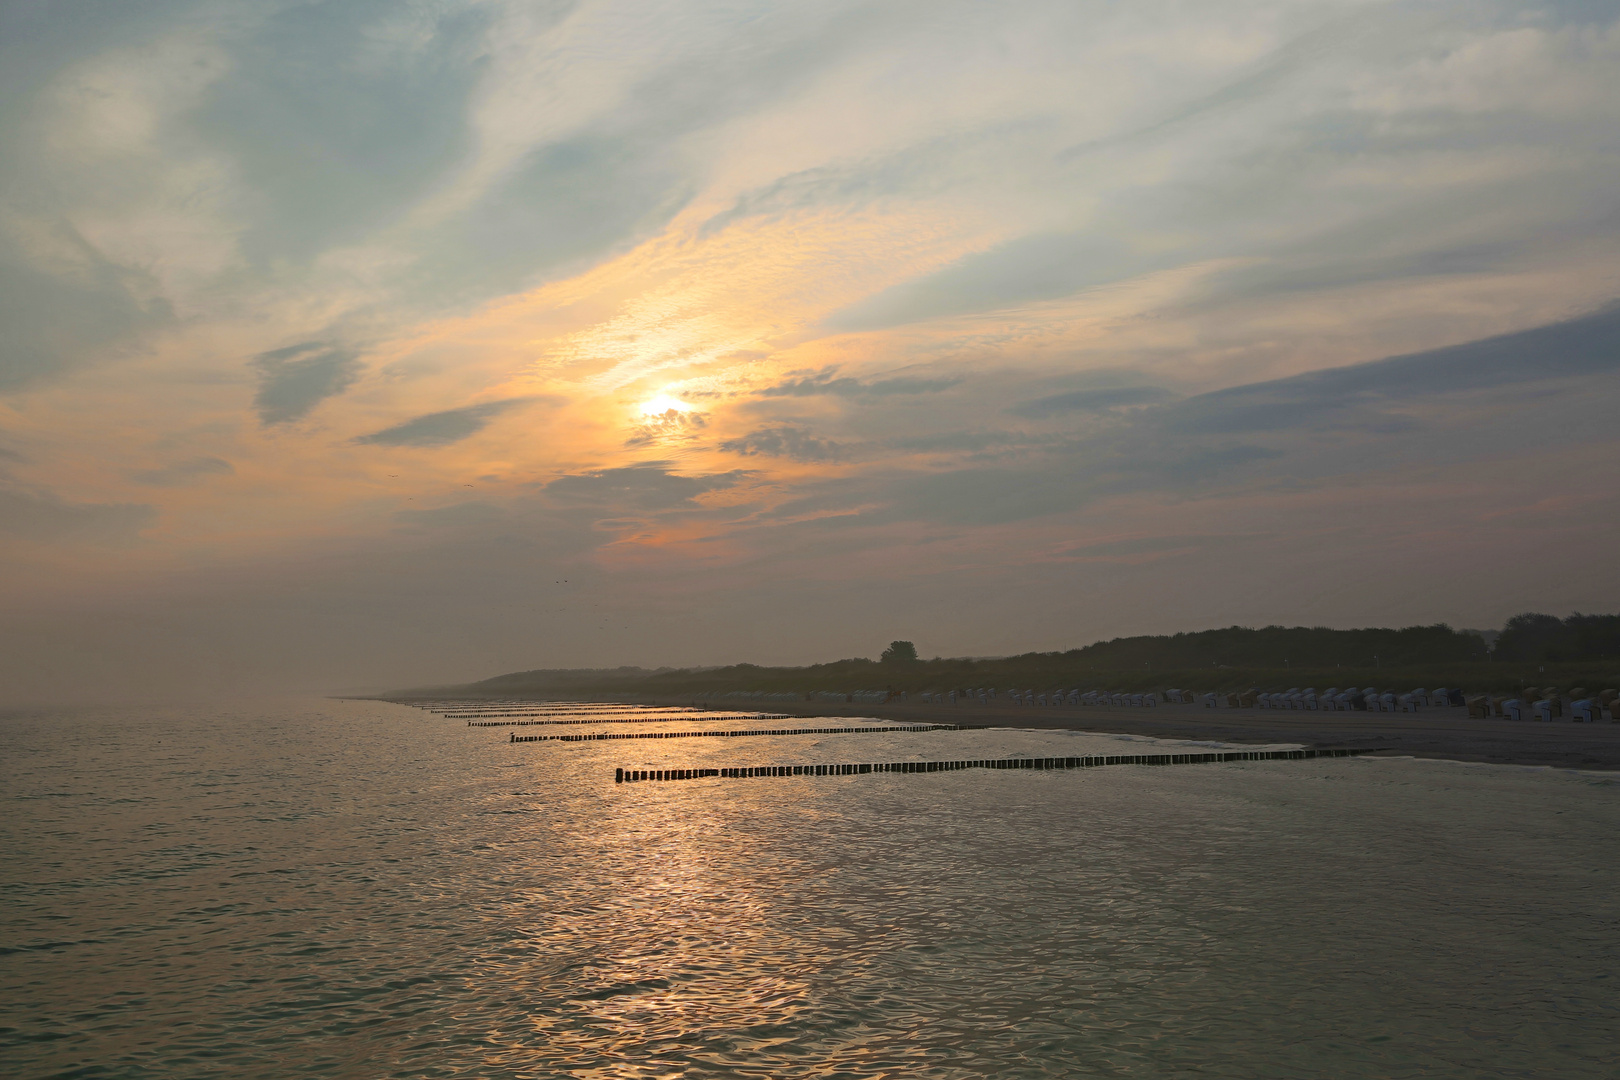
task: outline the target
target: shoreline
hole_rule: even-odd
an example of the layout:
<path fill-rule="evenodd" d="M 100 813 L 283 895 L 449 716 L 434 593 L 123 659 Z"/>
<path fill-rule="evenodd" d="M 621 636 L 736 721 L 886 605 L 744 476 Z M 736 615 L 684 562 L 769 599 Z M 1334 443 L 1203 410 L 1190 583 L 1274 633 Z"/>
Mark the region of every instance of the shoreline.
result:
<path fill-rule="evenodd" d="M 1152 709 L 1105 706 L 1019 706 L 1004 702 L 943 704 L 921 703 L 862 703 L 707 700 L 709 707 L 775 712 L 794 716 L 863 717 L 919 723 L 952 723 L 1040 729 L 1058 729 L 1237 744 L 1297 743 L 1312 749 L 1373 749 L 1382 754 L 1503 765 L 1544 766 L 1592 771 L 1620 771 L 1620 723 L 1576 724 L 1566 720 L 1549 723 L 1465 717 L 1462 709 L 1431 708 L 1415 714 L 1242 709 L 1209 709 L 1196 705 L 1162 704 Z M 703 699 L 634 695 L 614 699 L 664 706 L 703 704 Z"/>

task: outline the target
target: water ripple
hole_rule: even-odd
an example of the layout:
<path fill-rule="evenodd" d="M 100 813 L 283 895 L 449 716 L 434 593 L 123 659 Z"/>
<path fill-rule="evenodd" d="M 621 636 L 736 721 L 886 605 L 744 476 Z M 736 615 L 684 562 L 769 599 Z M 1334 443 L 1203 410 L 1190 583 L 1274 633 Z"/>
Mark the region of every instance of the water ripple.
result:
<path fill-rule="evenodd" d="M 943 1077 L 1609 1077 L 1616 1057 L 1620 787 L 1573 774 L 1402 760 L 1334 760 L 1055 773 L 947 773 L 614 786 L 612 768 L 1108 753 L 1112 735 L 1002 731 L 509 745 L 504 734 L 382 703 L 330 702 L 199 711 L 13 716 L 0 723 L 0 756 L 13 811 L 0 824 L 6 859 L 0 927 L 0 1048 L 10 1077 Z"/>

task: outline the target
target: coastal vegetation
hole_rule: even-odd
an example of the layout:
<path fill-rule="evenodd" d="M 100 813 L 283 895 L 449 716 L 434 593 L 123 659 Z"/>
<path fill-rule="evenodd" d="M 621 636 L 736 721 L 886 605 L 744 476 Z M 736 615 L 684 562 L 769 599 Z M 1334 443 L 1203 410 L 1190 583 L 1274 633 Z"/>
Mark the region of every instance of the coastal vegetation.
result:
<path fill-rule="evenodd" d="M 893 641 L 879 659 L 852 658 L 800 667 L 765 667 L 747 663 L 705 668 L 542 669 L 512 673 L 450 689 L 473 696 L 584 696 L 691 697 L 740 691 L 774 694 L 935 691 L 967 687 L 1090 688 L 1143 691 L 1172 686 L 1213 692 L 1315 686 L 1450 686 L 1481 692 L 1517 692 L 1528 686 L 1560 685 L 1606 687 L 1620 683 L 1620 615 L 1573 615 L 1566 619 L 1527 613 L 1511 619 L 1499 633 L 1451 629 L 1446 625 L 1336 630 L 1323 627 L 1238 627 L 1166 635 L 1117 638 L 1070 650 L 991 658 L 919 658 L 911 641 Z"/>

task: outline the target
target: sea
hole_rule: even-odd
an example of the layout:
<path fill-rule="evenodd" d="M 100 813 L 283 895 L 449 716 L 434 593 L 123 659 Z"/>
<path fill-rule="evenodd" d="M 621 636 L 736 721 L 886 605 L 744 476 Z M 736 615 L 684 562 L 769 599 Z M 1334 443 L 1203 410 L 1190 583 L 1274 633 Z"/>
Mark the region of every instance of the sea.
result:
<path fill-rule="evenodd" d="M 8 1078 L 915 1078 L 1605 1078 L 1620 1076 L 1620 776 L 1392 757 L 1047 770 L 965 771 L 615 783 L 615 770 L 1197 752 L 1220 747 L 1099 733 L 1014 729 L 512 743 L 512 735 L 872 726 L 879 721 L 763 719 L 698 711 L 654 715 L 559 702 L 544 712 L 589 724 L 482 727 L 426 709 L 375 700 L 290 699 L 6 712 L 0 720 L 0 1074 Z"/>

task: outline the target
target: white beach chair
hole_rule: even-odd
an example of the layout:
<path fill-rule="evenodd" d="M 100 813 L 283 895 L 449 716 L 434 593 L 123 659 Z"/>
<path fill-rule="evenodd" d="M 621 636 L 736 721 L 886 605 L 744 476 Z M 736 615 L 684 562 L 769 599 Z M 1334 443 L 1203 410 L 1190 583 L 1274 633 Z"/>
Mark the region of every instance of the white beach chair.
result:
<path fill-rule="evenodd" d="M 1501 703 L 1502 714 L 1506 719 L 1521 721 L 1525 719 L 1524 702 L 1518 698 L 1504 698 Z"/>
<path fill-rule="evenodd" d="M 1593 723 L 1600 714 L 1600 710 L 1596 701 L 1589 698 L 1585 698 L 1572 702 L 1570 708 L 1572 721 L 1579 723 Z"/>

